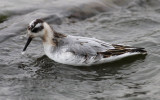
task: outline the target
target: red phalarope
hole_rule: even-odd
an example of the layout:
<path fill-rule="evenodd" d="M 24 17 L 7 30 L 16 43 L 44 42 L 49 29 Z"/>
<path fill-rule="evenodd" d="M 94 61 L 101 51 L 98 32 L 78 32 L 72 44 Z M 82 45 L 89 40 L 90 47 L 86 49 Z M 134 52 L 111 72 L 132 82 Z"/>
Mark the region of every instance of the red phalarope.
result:
<path fill-rule="evenodd" d="M 140 48 L 127 46 L 112 44 L 107 43 L 103 41 L 93 38 L 84 37 L 67 35 L 56 32 L 49 24 L 40 19 L 35 19 L 37 20 L 33 20 L 29 25 L 27 31 L 28 31 L 27 35 L 29 36 L 28 40 L 23 50 L 23 52 L 25 51 L 27 47 L 30 43 L 32 39 L 36 37 L 40 37 L 41 38 L 43 42 L 44 50 L 45 54 L 51 59 L 57 62 L 70 65 L 79 66 L 89 66 L 91 65 L 104 63 L 113 61 L 118 60 L 125 57 L 134 55 L 143 54 L 147 54 L 147 52 L 143 49 L 145 48 Z"/>

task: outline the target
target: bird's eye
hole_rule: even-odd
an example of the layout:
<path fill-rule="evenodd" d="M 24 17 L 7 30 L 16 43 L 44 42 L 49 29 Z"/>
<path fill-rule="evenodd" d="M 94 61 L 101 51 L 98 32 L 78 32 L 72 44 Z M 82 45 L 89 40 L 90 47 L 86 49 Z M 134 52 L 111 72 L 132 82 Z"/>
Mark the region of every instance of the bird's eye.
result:
<path fill-rule="evenodd" d="M 37 26 L 33 28 L 32 27 L 31 32 L 36 33 L 42 30 L 43 29 L 45 28 L 42 26 L 38 26 L 37 28 Z"/>
<path fill-rule="evenodd" d="M 39 29 L 38 28 L 34 28 L 32 31 L 32 32 L 37 33 Z"/>

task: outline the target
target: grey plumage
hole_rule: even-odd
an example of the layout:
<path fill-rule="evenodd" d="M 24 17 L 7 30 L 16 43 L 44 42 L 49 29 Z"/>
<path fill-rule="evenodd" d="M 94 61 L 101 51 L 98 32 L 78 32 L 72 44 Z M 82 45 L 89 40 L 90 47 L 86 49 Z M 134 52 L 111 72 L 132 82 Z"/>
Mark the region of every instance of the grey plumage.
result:
<path fill-rule="evenodd" d="M 146 52 L 146 51 L 142 49 L 144 48 L 138 48 L 126 46 L 119 45 L 109 44 L 103 41 L 92 38 L 83 37 L 75 36 L 66 36 L 68 37 L 60 38 L 58 41 L 58 46 L 54 49 L 62 49 L 66 48 L 67 50 L 67 52 L 71 52 L 75 55 L 77 56 L 90 57 L 96 57 L 98 55 L 102 55 L 103 57 L 116 56 L 129 52 L 131 53 L 136 52 Z"/>

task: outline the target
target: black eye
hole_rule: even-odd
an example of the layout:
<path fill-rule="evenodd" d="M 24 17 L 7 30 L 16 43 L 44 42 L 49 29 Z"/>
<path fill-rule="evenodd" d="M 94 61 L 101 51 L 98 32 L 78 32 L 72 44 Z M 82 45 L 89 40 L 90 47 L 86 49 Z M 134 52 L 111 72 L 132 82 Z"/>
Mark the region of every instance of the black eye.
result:
<path fill-rule="evenodd" d="M 41 25 L 41 26 L 36 27 L 38 26 L 34 27 L 36 26 L 31 27 L 31 32 L 36 33 L 37 33 L 45 28 Z"/>
<path fill-rule="evenodd" d="M 39 30 L 39 28 L 34 28 L 32 31 L 32 32 L 37 33 Z"/>

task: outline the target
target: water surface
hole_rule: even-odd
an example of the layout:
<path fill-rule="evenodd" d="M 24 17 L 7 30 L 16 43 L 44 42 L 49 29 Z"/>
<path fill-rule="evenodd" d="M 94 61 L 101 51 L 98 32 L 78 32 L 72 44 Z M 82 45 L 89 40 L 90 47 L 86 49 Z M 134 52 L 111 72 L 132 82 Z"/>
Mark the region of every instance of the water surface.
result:
<path fill-rule="evenodd" d="M 120 2 L 119 0 L 91 0 L 80 0 L 82 1 L 70 0 L 67 2 L 64 0 L 37 0 L 29 1 L 15 0 L 17 1 L 9 0 L 0 0 L 0 14 L 1 18 L 0 22 L 0 100 L 74 100 L 159 100 L 160 96 L 160 73 L 159 75 L 160 68 L 159 64 L 160 54 L 160 7 L 159 9 L 160 1 L 158 0 L 125 0 Z M 28 23 L 36 18 L 42 18 L 53 26 L 53 28 L 59 32 L 71 35 L 75 35 L 88 37 L 92 37 L 103 40 L 110 43 L 114 43 L 130 45 L 138 47 L 144 47 L 148 52 L 148 56 L 137 56 L 126 58 L 116 62 L 94 66 L 88 67 L 76 67 L 57 63 L 51 60 L 46 56 L 44 54 L 42 42 L 40 39 L 35 39 L 29 46 L 25 55 L 21 55 L 21 52 L 27 40 L 25 36 Z"/>

